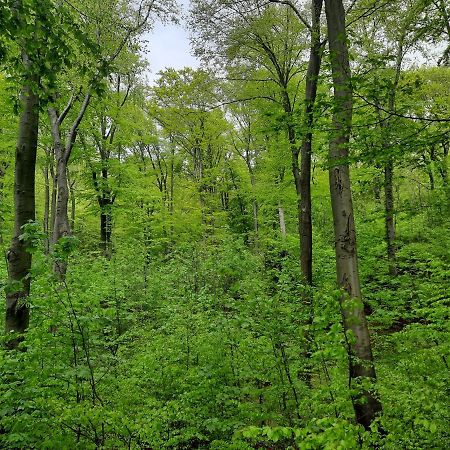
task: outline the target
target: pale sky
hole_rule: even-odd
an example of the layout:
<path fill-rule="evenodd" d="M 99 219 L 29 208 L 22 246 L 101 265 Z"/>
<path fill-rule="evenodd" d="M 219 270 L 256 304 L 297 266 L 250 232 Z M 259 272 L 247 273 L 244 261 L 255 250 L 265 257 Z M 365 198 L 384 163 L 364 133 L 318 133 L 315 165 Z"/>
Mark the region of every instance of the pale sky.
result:
<path fill-rule="evenodd" d="M 180 69 L 184 67 L 198 67 L 199 63 L 197 59 L 192 56 L 189 42 L 188 33 L 185 28 L 185 24 L 180 20 L 181 24 L 177 25 L 170 24 L 166 25 L 157 24 L 152 32 L 144 37 L 149 42 L 146 46 L 148 51 L 145 56 L 150 65 L 150 72 L 148 75 L 149 81 L 153 82 L 156 77 L 158 71 L 171 67 L 176 69 Z M 177 2 L 183 5 L 183 13 L 187 13 L 189 0 L 180 0 Z"/>

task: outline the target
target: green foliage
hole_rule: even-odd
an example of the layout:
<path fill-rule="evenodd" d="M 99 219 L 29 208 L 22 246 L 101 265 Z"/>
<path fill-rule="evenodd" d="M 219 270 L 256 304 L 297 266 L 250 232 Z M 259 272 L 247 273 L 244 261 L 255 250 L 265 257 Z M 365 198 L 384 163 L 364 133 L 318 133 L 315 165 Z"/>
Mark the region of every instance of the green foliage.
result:
<path fill-rule="evenodd" d="M 193 38 L 202 54 L 227 61 L 228 82 L 206 69 L 165 70 L 150 89 L 143 81 L 137 31 L 118 54 L 114 53 L 140 14 L 135 3 L 122 0 L 65 2 L 25 0 L 18 2 L 6 0 L 0 9 L 0 60 L 10 79 L 0 78 L 0 248 L 5 249 L 12 230 L 13 166 L 17 121 L 12 104 L 27 68 L 20 61 L 21 47 L 33 57 L 32 74 L 43 77 L 35 87 L 61 111 L 73 93 L 76 106 L 87 86 L 94 83 L 95 95 L 80 128 L 69 166 L 74 232 L 50 246 L 55 157 L 46 117 L 41 118 L 37 180 L 37 221 L 24 225 L 20 236 L 33 256 L 31 295 L 19 301 L 30 307 L 30 324 L 19 351 L 0 350 L 0 448 L 12 449 L 202 449 L 225 450 L 276 449 L 449 449 L 449 324 L 450 260 L 448 160 L 449 68 L 443 67 L 400 69 L 396 80 L 395 56 L 402 30 L 406 50 L 442 38 L 442 13 L 437 2 L 360 2 L 349 11 L 348 27 L 353 46 L 355 108 L 350 163 L 363 297 L 346 303 L 366 310 L 377 374 L 376 383 L 348 379 L 348 348 L 356 336 L 343 330 L 340 301 L 342 292 L 336 289 L 333 223 L 329 195 L 326 151 L 332 106 L 327 52 L 315 107 L 312 189 L 314 285 L 306 287 L 300 278 L 297 200 L 291 170 L 291 147 L 285 131 L 290 127 L 302 138 L 301 101 L 308 30 L 284 4 L 262 6 L 260 2 L 194 1 L 193 17 L 204 27 Z M 397 276 L 390 275 L 386 253 L 383 166 L 392 159 L 394 166 Z M 367 431 L 356 424 L 351 396 L 367 388 L 380 397 L 384 412 Z M 18 292 L 22 282 L 9 283 L 5 258 L 0 258 L 0 288 L 7 293 Z M 174 11 L 172 2 L 143 2 L 144 6 L 155 5 L 154 17 L 169 18 Z M 100 241 L 100 216 L 108 218 L 109 242 Z M 54 263 L 67 262 L 67 276 L 54 277 Z M 290 113 L 281 105 L 283 92 L 293 101 Z M 276 73 L 278 63 L 288 77 L 285 85 Z M 77 107 L 68 112 L 69 123 L 77 118 Z M 211 20 L 213 13 L 224 15 L 219 25 Z M 281 232 L 280 215 L 285 216 L 286 236 Z"/>

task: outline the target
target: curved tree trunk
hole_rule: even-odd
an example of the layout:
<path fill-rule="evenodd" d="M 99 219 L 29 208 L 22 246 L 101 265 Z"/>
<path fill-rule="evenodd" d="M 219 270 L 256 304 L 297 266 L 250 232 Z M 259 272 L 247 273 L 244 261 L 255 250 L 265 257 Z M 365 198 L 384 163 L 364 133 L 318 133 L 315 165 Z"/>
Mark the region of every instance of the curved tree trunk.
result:
<path fill-rule="evenodd" d="M 334 89 L 334 97 L 333 130 L 329 147 L 330 167 L 329 172 L 330 190 L 334 223 L 337 276 L 338 284 L 343 291 L 341 306 L 345 332 L 352 332 L 352 340 L 348 342 L 349 374 L 352 387 L 356 388 L 361 381 L 369 378 L 372 382 L 376 378 L 369 333 L 361 298 L 356 241 L 349 168 L 345 160 L 348 156 L 348 146 L 351 132 L 352 110 L 353 103 L 352 98 L 351 76 L 346 38 L 345 13 L 341 0 L 325 0 L 329 43 Z M 382 408 L 377 398 L 366 388 L 360 388 L 352 398 L 357 422 L 369 430 L 370 425 Z"/>
<path fill-rule="evenodd" d="M 6 306 L 5 331 L 8 336 L 11 332 L 20 333 L 7 341 L 6 346 L 11 349 L 15 349 L 23 338 L 19 335 L 27 329 L 29 321 L 29 309 L 26 302 L 30 292 L 30 282 L 29 273 L 31 268 L 32 256 L 27 250 L 27 242 L 19 238 L 23 232 L 22 227 L 30 221 L 35 221 L 35 172 L 38 136 L 39 112 L 39 97 L 32 89 L 31 85 L 37 83 L 34 78 L 26 85 L 22 88 L 21 101 L 23 109 L 20 117 L 18 142 L 16 150 L 14 193 L 15 214 L 13 239 L 7 255 L 8 271 L 10 287 L 6 296 Z M 24 55 L 24 65 L 29 66 L 28 57 Z"/>

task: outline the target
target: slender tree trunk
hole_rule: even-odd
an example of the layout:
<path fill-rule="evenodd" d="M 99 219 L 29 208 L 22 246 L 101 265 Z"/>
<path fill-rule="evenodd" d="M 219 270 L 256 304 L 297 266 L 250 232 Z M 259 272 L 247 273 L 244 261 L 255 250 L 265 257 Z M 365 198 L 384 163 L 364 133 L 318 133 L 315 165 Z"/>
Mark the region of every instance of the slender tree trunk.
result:
<path fill-rule="evenodd" d="M 111 241 L 112 231 L 112 219 L 111 210 L 112 204 L 108 199 L 101 208 L 102 209 L 100 217 L 100 230 L 101 246 L 104 256 L 108 259 L 110 259 L 112 255 Z"/>
<path fill-rule="evenodd" d="M 9 281 L 13 288 L 6 294 L 6 306 L 5 331 L 8 336 L 12 332 L 20 333 L 7 340 L 6 347 L 12 349 L 16 348 L 22 339 L 20 335 L 27 329 L 29 321 L 29 309 L 26 301 L 30 291 L 30 280 L 29 275 L 33 256 L 27 250 L 27 242 L 21 239 L 22 227 L 30 221 L 35 221 L 35 172 L 37 148 L 39 116 L 39 100 L 38 95 L 34 93 L 31 86 L 36 83 L 36 79 L 32 79 L 29 84 L 23 87 L 21 96 L 22 110 L 20 117 L 18 141 L 16 151 L 14 194 L 15 213 L 13 238 L 7 257 Z M 25 67 L 29 66 L 28 58 L 25 54 L 23 58 Z"/>
<path fill-rule="evenodd" d="M 304 117 L 304 125 L 305 133 L 301 148 L 300 198 L 300 232 L 301 270 L 303 279 L 309 287 L 313 282 L 312 263 L 313 258 L 312 251 L 313 246 L 312 237 L 312 218 L 311 195 L 311 165 L 312 145 L 313 131 L 312 133 L 313 119 L 313 111 L 316 98 L 319 72 L 320 72 L 322 47 L 320 40 L 320 18 L 323 4 L 323 0 L 311 0 L 312 16 L 312 25 L 310 55 L 306 78 L 305 104 Z"/>
<path fill-rule="evenodd" d="M 44 200 L 44 215 L 43 224 L 44 232 L 46 236 L 45 241 L 45 246 L 44 251 L 48 256 L 49 250 L 49 231 L 50 209 L 50 187 L 49 172 L 48 161 L 47 161 L 43 170 L 44 181 L 45 185 Z"/>
<path fill-rule="evenodd" d="M 53 231 L 54 224 L 55 220 L 56 211 L 57 193 L 57 180 L 55 168 L 55 156 L 54 147 L 51 150 L 51 157 L 50 161 L 49 170 L 50 176 L 52 180 L 51 199 L 50 213 L 49 222 L 49 247 L 50 249 L 51 238 Z"/>
<path fill-rule="evenodd" d="M 297 215 L 298 219 L 297 224 L 298 229 L 298 233 L 301 243 L 302 237 L 302 187 L 300 171 L 299 158 L 299 150 L 297 147 L 296 133 L 292 125 L 288 124 L 288 138 L 291 149 L 291 156 L 292 170 L 297 197 Z M 300 252 L 302 256 L 302 249 L 300 247 Z M 301 265 L 302 271 L 304 267 Z M 302 279 L 303 277 L 303 271 L 302 273 Z"/>
<path fill-rule="evenodd" d="M 75 227 L 76 208 L 75 187 L 75 180 L 71 180 L 69 170 L 67 170 L 67 175 L 69 190 L 70 200 L 71 206 L 70 223 L 70 227 L 72 231 L 72 233 Z"/>
<path fill-rule="evenodd" d="M 348 156 L 348 146 L 351 132 L 352 110 L 353 103 L 352 98 L 351 75 L 346 38 L 345 13 L 342 0 L 325 0 L 329 44 L 334 90 L 333 132 L 330 140 L 329 153 L 330 162 L 329 177 L 334 224 L 337 276 L 338 284 L 343 291 L 341 303 L 345 332 L 351 331 L 353 335 L 348 345 L 350 381 L 355 388 L 361 380 L 368 379 L 374 381 L 376 377 L 371 348 L 370 337 L 361 298 L 356 241 L 349 168 L 345 161 Z M 357 422 L 369 430 L 372 422 L 381 410 L 381 404 L 368 388 L 361 388 L 352 397 Z"/>
<path fill-rule="evenodd" d="M 104 256 L 109 259 L 112 255 L 111 241 L 112 231 L 112 209 L 115 199 L 108 187 L 108 172 L 106 168 L 101 169 L 101 176 L 102 178 L 101 185 L 98 183 L 96 170 L 92 172 L 94 186 L 97 192 L 97 199 L 100 210 L 100 247 Z"/>
<path fill-rule="evenodd" d="M 105 166 L 102 170 L 102 189 L 100 205 L 100 210 L 101 214 L 100 221 L 100 229 L 101 245 L 104 256 L 108 259 L 110 259 L 112 255 L 111 241 L 112 231 L 112 207 L 115 200 L 108 186 L 108 170 Z"/>
<path fill-rule="evenodd" d="M 69 190 L 67 176 L 67 161 L 62 147 L 55 146 L 56 166 L 57 190 L 57 197 L 55 215 L 55 219 L 52 232 L 52 247 L 54 247 L 61 238 L 70 236 L 71 232 L 68 214 Z M 67 262 L 62 260 L 57 260 L 55 263 L 54 270 L 57 275 L 62 278 L 65 276 L 67 268 Z"/>
<path fill-rule="evenodd" d="M 3 224 L 4 220 L 3 215 L 4 211 L 4 207 L 3 203 L 4 199 L 4 179 L 8 165 L 6 161 L 0 161 L 0 245 L 4 243 L 3 236 Z"/>
<path fill-rule="evenodd" d="M 430 187 L 430 191 L 435 189 L 435 182 L 433 168 L 433 164 L 436 160 L 435 152 L 434 148 L 430 148 L 430 156 L 429 160 L 425 152 L 422 155 L 423 160 L 427 174 L 429 178 Z"/>
<path fill-rule="evenodd" d="M 444 187 L 448 187 L 448 159 L 450 143 L 448 140 L 442 142 L 443 153 L 442 162 L 440 167 L 440 171 Z"/>
<path fill-rule="evenodd" d="M 393 276 L 397 275 L 396 260 L 396 243 L 395 245 L 396 234 L 394 212 L 394 203 L 393 180 L 393 161 L 390 157 L 384 167 L 384 182 L 385 204 L 385 227 L 387 250 L 389 269 L 389 273 Z"/>
<path fill-rule="evenodd" d="M 279 220 L 280 230 L 283 237 L 284 239 L 286 236 L 286 231 L 285 214 L 284 209 L 281 204 L 279 202 L 278 209 Z"/>
<path fill-rule="evenodd" d="M 52 248 L 62 238 L 71 235 L 71 231 L 68 213 L 68 206 L 70 197 L 67 173 L 68 168 L 68 164 L 77 135 L 79 126 L 83 118 L 91 99 L 91 88 L 89 87 L 87 91 L 77 117 L 72 123 L 64 146 L 61 139 L 61 127 L 62 123 L 67 116 L 68 111 L 73 107 L 73 100 L 71 99 L 68 105 L 60 116 L 53 107 L 48 108 L 48 113 L 51 125 L 51 131 L 56 162 L 56 205 L 52 233 Z M 54 266 L 54 272 L 60 279 L 64 279 L 67 269 L 67 261 L 64 259 L 56 259 Z"/>
<path fill-rule="evenodd" d="M 397 276 L 396 257 L 396 237 L 395 214 L 395 205 L 393 188 L 394 168 L 394 159 L 390 152 L 389 124 L 387 120 L 382 123 L 382 132 L 384 136 L 384 148 L 387 154 L 387 160 L 384 169 L 384 182 L 385 204 L 385 232 L 387 248 L 387 253 L 389 269 L 389 274 L 393 276 Z M 395 75 L 393 85 L 389 94 L 389 111 L 394 112 L 396 100 L 396 95 L 401 73 L 402 64 L 404 53 L 404 41 L 406 34 L 406 28 L 404 28 L 398 42 L 398 46 L 396 58 Z"/>
<path fill-rule="evenodd" d="M 248 160 L 247 165 L 250 174 L 250 178 L 252 189 L 252 203 L 253 221 L 255 234 L 257 235 L 259 231 L 259 208 L 257 200 L 255 196 L 255 189 L 256 183 L 255 176 L 253 172 L 253 169 L 250 164 L 250 160 L 249 162 Z"/>

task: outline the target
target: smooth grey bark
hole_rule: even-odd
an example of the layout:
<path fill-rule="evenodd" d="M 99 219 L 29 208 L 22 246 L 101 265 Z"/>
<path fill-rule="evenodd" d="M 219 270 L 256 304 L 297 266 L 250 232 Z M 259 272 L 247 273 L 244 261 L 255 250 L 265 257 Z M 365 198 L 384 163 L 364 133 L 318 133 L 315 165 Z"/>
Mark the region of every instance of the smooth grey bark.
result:
<path fill-rule="evenodd" d="M 51 157 L 52 157 L 50 168 L 50 175 L 52 179 L 51 207 L 50 214 L 49 231 L 50 235 L 49 238 L 49 242 L 50 242 L 54 224 L 55 220 L 56 211 L 57 195 L 57 178 L 55 168 L 55 160 L 54 149 L 52 149 Z"/>
<path fill-rule="evenodd" d="M 6 347 L 10 349 L 16 349 L 23 338 L 21 335 L 26 331 L 29 321 L 29 308 L 26 302 L 30 292 L 30 280 L 29 276 L 32 262 L 32 256 L 27 250 L 28 243 L 20 237 L 23 232 L 22 227 L 29 222 L 35 220 L 35 172 L 38 136 L 39 114 L 39 98 L 33 88 L 37 81 L 36 77 L 31 77 L 22 89 L 21 96 L 22 110 L 20 116 L 18 139 L 15 160 L 14 191 L 14 229 L 12 243 L 7 253 L 8 277 L 11 286 L 6 295 L 5 334 L 16 333 L 11 338 L 7 338 Z M 27 55 L 23 55 L 24 66 L 28 69 L 30 64 Z"/>
<path fill-rule="evenodd" d="M 278 209 L 279 220 L 280 230 L 283 237 L 284 239 L 286 236 L 286 229 L 285 214 L 284 209 L 281 204 L 279 204 Z"/>
<path fill-rule="evenodd" d="M 44 206 L 43 229 L 46 236 L 44 246 L 44 250 L 47 255 L 49 252 L 49 242 L 48 238 L 49 234 L 50 207 L 50 186 L 49 171 L 48 162 L 47 160 L 43 170 L 42 168 L 45 186 L 44 195 Z M 48 153 L 46 149 L 47 156 Z"/>
<path fill-rule="evenodd" d="M 79 126 L 83 118 L 91 99 L 91 91 L 89 87 L 78 114 L 68 131 L 65 145 L 61 138 L 61 126 L 68 113 L 72 109 L 75 99 L 73 95 L 62 113 L 58 114 L 54 107 L 48 108 L 48 113 L 51 125 L 51 131 L 56 162 L 56 181 L 57 195 L 54 222 L 52 225 L 52 237 L 51 241 L 52 247 L 62 238 L 71 235 L 70 223 L 68 214 L 69 190 L 67 175 L 67 170 L 68 164 L 78 131 Z M 64 278 L 67 268 L 67 264 L 65 260 L 57 259 L 54 265 L 54 272 L 59 278 Z"/>
<path fill-rule="evenodd" d="M 75 227 L 76 207 L 75 186 L 75 180 L 72 180 L 70 176 L 70 172 L 71 171 L 67 170 L 67 175 L 69 191 L 71 208 L 70 221 L 70 227 L 72 231 L 72 233 Z"/>
<path fill-rule="evenodd" d="M 366 380 L 375 381 L 376 377 L 373 359 L 369 332 L 362 303 L 358 264 L 357 250 L 349 167 L 347 162 L 352 122 L 352 109 L 353 105 L 351 79 L 345 24 L 345 11 L 341 0 L 325 0 L 330 55 L 334 93 L 333 129 L 329 145 L 329 178 L 335 238 L 337 281 L 343 292 L 340 301 L 345 332 L 352 332 L 352 339 L 348 341 L 349 375 L 352 387 L 357 387 L 360 382 Z M 370 425 L 382 409 L 381 404 L 370 389 L 359 387 L 357 394 L 351 395 L 357 422 L 369 430 Z"/>

